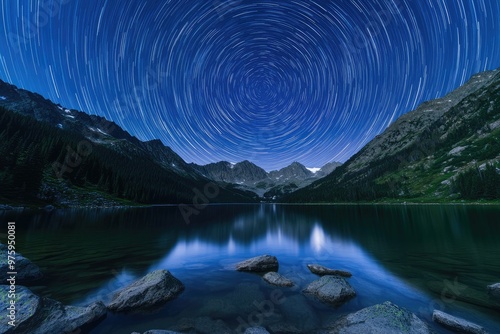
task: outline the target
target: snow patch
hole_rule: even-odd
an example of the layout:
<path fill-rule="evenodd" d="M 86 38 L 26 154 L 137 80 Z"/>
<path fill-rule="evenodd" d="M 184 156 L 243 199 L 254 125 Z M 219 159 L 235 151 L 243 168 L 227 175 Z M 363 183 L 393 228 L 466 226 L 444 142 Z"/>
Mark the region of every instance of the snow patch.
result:
<path fill-rule="evenodd" d="M 68 117 L 73 119 L 76 117 L 72 115 L 65 115 L 65 117 Z"/>
<path fill-rule="evenodd" d="M 7 100 L 7 97 L 3 96 L 0 96 L 0 100 Z"/>
<path fill-rule="evenodd" d="M 313 173 L 316 173 L 322 169 L 320 168 L 312 168 L 306 167 L 306 169 L 307 169 Z"/>
<path fill-rule="evenodd" d="M 466 147 L 459 146 L 451 150 L 448 154 L 449 155 L 461 155 L 459 154 L 467 148 L 468 147 Z"/>
<path fill-rule="evenodd" d="M 68 109 L 64 109 L 64 112 L 69 114 L 70 113 L 72 112 Z M 62 111 L 62 108 L 61 109 Z"/>
<path fill-rule="evenodd" d="M 60 106 L 58 106 L 59 111 L 60 110 L 62 110 L 64 109 Z"/>
<path fill-rule="evenodd" d="M 61 124 L 57 124 L 57 127 L 61 129 L 63 129 L 63 125 Z"/>
<path fill-rule="evenodd" d="M 98 127 L 97 129 L 90 127 L 89 128 L 90 130 L 94 132 L 98 132 L 105 135 L 109 135 L 100 129 Z"/>
<path fill-rule="evenodd" d="M 447 186 L 451 185 L 452 182 L 451 179 L 448 179 L 441 182 L 442 185 L 449 185 Z"/>

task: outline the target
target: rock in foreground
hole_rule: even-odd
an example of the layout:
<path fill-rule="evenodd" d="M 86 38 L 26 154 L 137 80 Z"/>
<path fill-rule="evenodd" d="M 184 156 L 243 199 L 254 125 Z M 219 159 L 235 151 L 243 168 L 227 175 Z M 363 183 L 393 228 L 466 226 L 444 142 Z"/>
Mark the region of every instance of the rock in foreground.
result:
<path fill-rule="evenodd" d="M 488 285 L 487 288 L 489 293 L 493 296 L 497 298 L 500 298 L 500 283 L 494 283 L 496 284 Z"/>
<path fill-rule="evenodd" d="M 70 333 L 75 332 L 82 328 L 88 329 L 97 323 L 106 316 L 107 310 L 102 302 L 98 302 L 85 307 L 66 306 L 54 300 L 46 298 L 41 298 L 34 294 L 28 289 L 21 286 L 16 286 L 16 312 L 15 327 L 8 325 L 7 321 L 0 322 L 0 333 L 33 334 L 60 333 Z M 0 300 L 0 308 L 3 310 L 7 309 L 9 301 L 6 297 Z M 6 296 L 9 288 L 6 284 L 0 287 L 0 296 Z"/>
<path fill-rule="evenodd" d="M 118 312 L 146 309 L 153 308 L 169 301 L 177 297 L 184 289 L 184 285 L 167 270 L 158 270 L 150 273 L 137 281 L 115 293 L 112 300 L 108 305 L 108 309 Z"/>
<path fill-rule="evenodd" d="M 281 275 L 276 272 L 267 272 L 263 277 L 263 278 L 267 283 L 278 286 L 283 287 L 291 287 L 295 284 L 290 280 Z"/>
<path fill-rule="evenodd" d="M 15 266 L 17 274 L 16 277 L 16 283 L 25 283 L 37 280 L 43 277 L 43 275 L 38 266 L 34 264 L 28 259 L 24 257 L 21 254 L 17 253 L 15 255 Z M 8 267 L 8 246 L 0 243 L 0 284 L 7 284 L 6 280 L 10 276 L 6 273 L 9 272 Z"/>
<path fill-rule="evenodd" d="M 241 262 L 236 265 L 236 270 L 241 271 L 260 272 L 277 271 L 279 266 L 277 258 L 274 256 L 267 255 L 263 255 L 246 260 Z"/>
<path fill-rule="evenodd" d="M 338 270 L 332 269 L 322 266 L 318 264 L 308 264 L 307 266 L 311 272 L 315 274 L 320 276 L 329 275 L 333 275 L 345 277 L 351 277 L 352 275 L 350 272 L 342 270 Z"/>
<path fill-rule="evenodd" d="M 435 310 L 433 313 L 432 318 L 435 322 L 450 330 L 460 333 L 482 334 L 486 334 L 486 331 L 482 327 L 478 325 L 465 320 L 461 318 L 455 317 L 441 311 Z"/>
<path fill-rule="evenodd" d="M 338 276 L 334 276 L 326 275 L 315 281 L 309 284 L 303 291 L 304 293 L 313 295 L 321 301 L 327 303 L 331 304 L 338 305 L 342 303 L 355 296 L 356 294 L 354 290 L 346 280 Z"/>
<path fill-rule="evenodd" d="M 342 318 L 333 325 L 333 328 L 329 329 L 328 333 L 349 334 L 369 333 L 372 334 L 399 334 L 403 333 L 414 334 L 428 334 L 432 333 L 426 324 L 414 314 L 390 302 L 385 302 L 382 304 L 378 304 L 348 315 Z"/>

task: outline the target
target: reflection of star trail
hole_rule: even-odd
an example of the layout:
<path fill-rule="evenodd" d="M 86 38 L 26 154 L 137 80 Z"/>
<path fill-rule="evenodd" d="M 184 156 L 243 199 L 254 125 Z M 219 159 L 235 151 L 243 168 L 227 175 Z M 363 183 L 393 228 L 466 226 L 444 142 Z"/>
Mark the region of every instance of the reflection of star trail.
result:
<path fill-rule="evenodd" d="M 295 160 L 310 166 L 319 166 L 331 160 L 345 160 L 404 112 L 414 109 L 419 103 L 442 95 L 461 84 L 474 73 L 500 66 L 499 22 L 500 2 L 483 0 L 431 1 L 392 0 L 298 1 L 247 0 L 227 1 L 178 0 L 174 1 L 138 1 L 98 0 L 90 2 L 76 0 L 48 1 L 27 0 L 22 2 L 4 1 L 1 5 L 4 33 L 0 35 L 0 77 L 24 88 L 36 91 L 60 103 L 112 119 L 142 139 L 159 138 L 187 160 L 204 163 L 220 160 L 236 161 L 250 159 L 268 169 L 281 167 Z"/>

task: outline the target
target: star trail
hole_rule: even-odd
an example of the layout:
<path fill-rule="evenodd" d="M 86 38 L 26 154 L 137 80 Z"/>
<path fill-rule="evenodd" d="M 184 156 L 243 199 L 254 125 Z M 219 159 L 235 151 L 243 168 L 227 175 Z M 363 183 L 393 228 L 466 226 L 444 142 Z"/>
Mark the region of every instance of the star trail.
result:
<path fill-rule="evenodd" d="M 62 105 L 106 117 L 142 140 L 159 138 L 187 161 L 202 164 L 223 160 L 236 162 L 248 159 L 268 170 L 282 168 L 295 160 L 311 167 L 319 167 L 330 161 L 345 161 L 402 114 L 414 109 L 422 102 L 442 96 L 462 84 L 474 73 L 500 67 L 500 2 L 487 0 L 331 0 L 327 1 L 213 0 L 94 0 L 22 0 L 1 2 L 0 79 L 41 94 Z"/>

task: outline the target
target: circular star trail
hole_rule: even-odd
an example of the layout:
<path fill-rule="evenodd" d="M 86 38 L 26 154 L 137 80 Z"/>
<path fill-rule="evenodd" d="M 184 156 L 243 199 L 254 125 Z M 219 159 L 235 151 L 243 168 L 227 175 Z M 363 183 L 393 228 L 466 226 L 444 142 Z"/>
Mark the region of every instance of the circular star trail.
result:
<path fill-rule="evenodd" d="M 75 0 L 26 0 L 1 2 L 2 33 L 0 37 L 0 78 L 23 88 L 37 92 L 65 106 L 104 116 L 114 121 L 142 140 L 158 138 L 188 161 L 202 164 L 223 160 L 236 162 L 248 159 L 268 170 L 280 168 L 297 160 L 310 167 L 319 167 L 330 161 L 345 161 L 402 114 L 416 108 L 420 103 L 443 95 L 462 84 L 474 73 L 500 67 L 500 2 L 485 0 L 428 1 L 398 0 L 273 1 L 219 0 L 132 1 L 104 0 L 89 1 Z"/>

